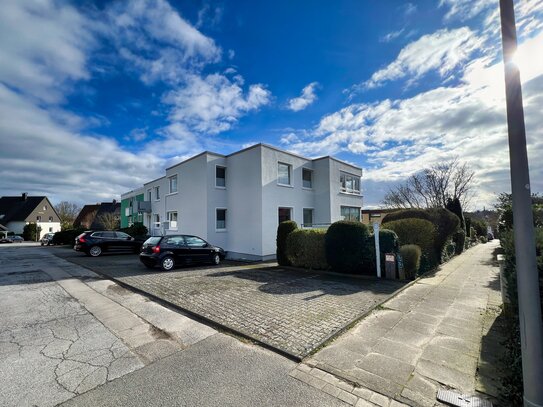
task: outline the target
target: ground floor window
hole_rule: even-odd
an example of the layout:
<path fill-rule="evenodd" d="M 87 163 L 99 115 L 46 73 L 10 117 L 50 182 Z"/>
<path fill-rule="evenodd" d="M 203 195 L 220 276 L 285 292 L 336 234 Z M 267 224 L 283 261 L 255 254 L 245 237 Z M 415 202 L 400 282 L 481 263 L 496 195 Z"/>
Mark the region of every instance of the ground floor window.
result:
<path fill-rule="evenodd" d="M 167 212 L 167 216 L 169 224 L 169 229 L 173 229 L 177 230 L 177 227 L 178 215 L 177 211 L 169 211 L 171 212 Z"/>
<path fill-rule="evenodd" d="M 218 208 L 217 210 L 216 208 L 216 229 L 219 230 L 225 230 L 226 228 L 226 214 L 227 210 L 222 208 Z"/>
<path fill-rule="evenodd" d="M 279 223 L 286 221 L 288 221 L 292 219 L 292 208 L 279 207 L 278 210 L 278 219 Z"/>
<path fill-rule="evenodd" d="M 342 220 L 353 221 L 360 221 L 360 209 L 359 207 L 355 207 L 341 206 L 341 216 Z"/>
<path fill-rule="evenodd" d="M 313 209 L 309 208 L 304 208 L 303 211 L 303 226 L 306 227 L 311 227 L 313 224 Z"/>

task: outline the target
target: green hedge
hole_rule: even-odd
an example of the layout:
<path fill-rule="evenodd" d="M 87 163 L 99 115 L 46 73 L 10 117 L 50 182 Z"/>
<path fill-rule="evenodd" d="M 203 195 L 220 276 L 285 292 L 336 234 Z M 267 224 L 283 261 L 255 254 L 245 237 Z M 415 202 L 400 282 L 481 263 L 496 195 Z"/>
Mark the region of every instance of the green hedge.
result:
<path fill-rule="evenodd" d="M 288 235 L 292 232 L 297 229 L 297 224 L 293 221 L 285 221 L 280 223 L 277 230 L 276 245 L 276 258 L 279 265 L 283 266 L 287 266 L 291 265 L 286 255 L 287 241 Z"/>
<path fill-rule="evenodd" d="M 147 227 L 142 224 L 144 223 L 139 222 L 135 222 L 133 225 L 126 228 L 122 228 L 118 230 L 128 234 L 133 237 L 137 240 L 145 240 L 148 236 L 148 231 Z"/>
<path fill-rule="evenodd" d="M 402 219 L 382 224 L 382 227 L 388 229 L 393 230 L 398 235 L 401 246 L 402 245 L 414 244 L 420 247 L 422 252 L 421 269 L 423 272 L 431 269 L 438 264 L 438 260 L 436 256 L 435 249 L 436 228 L 429 220 L 411 218 L 409 219 Z M 454 214 L 455 219 L 457 219 Z"/>
<path fill-rule="evenodd" d="M 60 245 L 74 245 L 75 239 L 76 237 L 85 231 L 85 229 L 77 228 L 79 229 L 71 229 L 65 230 L 58 232 L 56 232 L 53 238 L 53 244 Z"/>
<path fill-rule="evenodd" d="M 318 229 L 298 229 L 293 231 L 288 235 L 286 243 L 286 256 L 291 265 L 302 268 L 323 270 L 328 269 L 328 265 L 325 253 L 325 240 L 326 230 Z"/>
<path fill-rule="evenodd" d="M 434 252 L 432 256 L 433 261 L 441 262 L 443 258 L 443 252 L 448 241 L 460 226 L 460 220 L 454 213 L 444 208 L 430 208 L 428 209 L 407 209 L 389 213 L 383 219 L 383 224 L 394 221 L 405 219 L 419 219 L 429 221 L 434 225 L 436 230 L 433 239 Z M 400 243 L 405 244 L 400 238 Z M 424 256 L 424 248 L 421 247 L 423 251 Z"/>
<path fill-rule="evenodd" d="M 325 236 L 325 249 L 327 261 L 333 271 L 342 273 L 361 274 L 368 262 L 369 251 L 368 244 L 369 232 L 366 226 L 360 222 L 346 221 L 339 221 L 332 224 L 328 229 Z"/>
<path fill-rule="evenodd" d="M 454 233 L 453 237 L 453 241 L 455 245 L 455 254 L 458 255 L 462 253 L 464 249 L 465 245 L 466 237 L 466 233 L 463 229 L 459 229 Z"/>
<path fill-rule="evenodd" d="M 415 278 L 420 268 L 421 253 L 421 249 L 418 245 L 414 245 L 404 245 L 400 247 L 400 253 L 402 257 L 406 278 L 409 279 Z"/>

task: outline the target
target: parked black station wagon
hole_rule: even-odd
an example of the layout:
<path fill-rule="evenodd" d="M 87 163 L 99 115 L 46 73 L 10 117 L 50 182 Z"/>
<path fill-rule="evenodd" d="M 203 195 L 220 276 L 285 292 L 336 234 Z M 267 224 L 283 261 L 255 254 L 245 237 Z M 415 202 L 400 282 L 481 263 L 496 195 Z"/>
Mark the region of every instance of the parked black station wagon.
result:
<path fill-rule="evenodd" d="M 140 250 L 142 244 L 142 240 L 136 240 L 126 233 L 118 231 L 87 231 L 76 237 L 75 241 L 74 250 L 81 251 L 90 256 L 95 257 L 99 256 L 106 251 L 120 251 L 138 253 Z"/>
<path fill-rule="evenodd" d="M 151 237 L 145 241 L 142 247 L 139 259 L 147 268 L 152 268 L 158 265 L 165 271 L 172 270 L 175 266 L 180 264 L 201 263 L 210 263 L 218 265 L 225 256 L 225 252 L 222 248 L 214 246 L 199 237 L 190 235 L 171 235 L 169 236 L 159 236 Z"/>

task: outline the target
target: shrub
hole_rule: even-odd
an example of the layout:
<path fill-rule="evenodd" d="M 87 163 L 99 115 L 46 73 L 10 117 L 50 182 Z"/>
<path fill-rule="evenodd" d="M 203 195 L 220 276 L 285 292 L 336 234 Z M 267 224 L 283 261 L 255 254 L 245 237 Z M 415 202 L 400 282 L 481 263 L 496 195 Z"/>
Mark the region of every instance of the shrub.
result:
<path fill-rule="evenodd" d="M 119 230 L 130 235 L 135 238 L 143 238 L 147 236 L 148 235 L 148 231 L 147 227 L 142 224 L 144 223 L 139 222 L 135 222 L 134 224 L 126 228 L 123 228 Z"/>
<path fill-rule="evenodd" d="M 367 226 L 359 222 L 347 221 L 339 221 L 332 224 L 328 229 L 325 236 L 325 249 L 327 261 L 333 271 L 345 273 L 362 273 L 365 261 L 368 261 L 367 256 L 368 248 L 364 246 L 367 245 L 369 234 Z"/>
<path fill-rule="evenodd" d="M 53 238 L 53 244 L 60 245 L 73 245 L 76 237 L 85 231 L 79 228 L 77 229 L 71 229 L 65 230 L 58 232 L 56 232 Z"/>
<path fill-rule="evenodd" d="M 399 237 L 400 244 L 404 245 L 409 244 L 413 244 L 418 245 L 421 249 L 422 254 L 421 263 L 421 270 L 426 271 L 436 266 L 438 262 L 434 251 L 435 243 L 436 229 L 432 223 L 426 220 L 413 218 L 409 219 L 402 219 L 381 225 L 385 228 L 393 230 Z"/>
<path fill-rule="evenodd" d="M 36 241 L 41 231 L 41 227 L 40 227 L 33 223 L 32 223 L 25 225 L 23 229 L 23 234 L 22 236 L 25 241 Z"/>
<path fill-rule="evenodd" d="M 379 234 L 379 244 L 381 253 L 397 253 L 399 250 L 399 239 L 397 234 L 392 230 L 384 229 L 380 229 Z"/>
<path fill-rule="evenodd" d="M 458 255 L 462 253 L 463 252 L 466 238 L 466 234 L 463 229 L 458 229 L 453 236 L 453 241 L 455 245 L 455 254 Z"/>
<path fill-rule="evenodd" d="M 432 256 L 435 261 L 440 262 L 442 261 L 442 256 L 447 240 L 449 240 L 460 225 L 460 221 L 458 217 L 450 211 L 444 208 L 430 208 L 428 209 L 407 209 L 394 212 L 387 214 L 383 219 L 383 224 L 393 221 L 404 219 L 409 219 L 414 218 L 429 221 L 435 226 L 436 230 L 435 235 L 433 239 L 434 243 L 434 252 Z M 400 243 L 405 244 L 402 240 L 400 236 Z M 424 256 L 424 247 L 421 247 Z"/>
<path fill-rule="evenodd" d="M 466 216 L 465 218 L 466 230 L 466 238 L 470 238 L 472 236 L 471 232 L 472 234 L 471 222 L 471 218 L 470 218 Z"/>
<path fill-rule="evenodd" d="M 446 209 L 447 209 L 456 215 L 459 219 L 460 223 L 460 227 L 462 230 L 466 230 L 465 217 L 464 219 L 463 211 L 461 205 L 461 204 L 458 198 L 451 199 L 449 198 L 446 205 Z"/>
<path fill-rule="evenodd" d="M 414 278 L 417 274 L 419 270 L 420 266 L 421 254 L 421 248 L 417 245 L 408 244 L 410 245 L 404 245 L 400 247 L 400 253 L 402 257 L 406 278 L 410 279 Z"/>
<path fill-rule="evenodd" d="M 276 256 L 278 264 L 282 266 L 289 266 L 290 264 L 286 255 L 287 241 L 288 235 L 292 232 L 297 229 L 297 224 L 293 221 L 284 221 L 279 224 L 277 231 L 276 243 L 277 247 L 276 252 Z"/>
<path fill-rule="evenodd" d="M 286 243 L 286 257 L 292 266 L 310 269 L 327 269 L 328 265 L 326 260 L 325 247 L 325 239 L 326 231 L 321 229 L 298 229 L 293 231 L 288 235 Z"/>

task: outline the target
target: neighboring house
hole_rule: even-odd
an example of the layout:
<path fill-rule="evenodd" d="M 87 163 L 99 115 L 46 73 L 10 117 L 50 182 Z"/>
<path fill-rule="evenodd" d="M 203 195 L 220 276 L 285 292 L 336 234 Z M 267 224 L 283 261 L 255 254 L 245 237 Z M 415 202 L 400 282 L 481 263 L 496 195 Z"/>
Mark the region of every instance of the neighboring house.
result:
<path fill-rule="evenodd" d="M 350 219 L 359 220 L 362 203 L 360 184 L 362 169 L 331 157 L 308 159 L 262 143 L 228 155 L 205 152 L 166 169 L 165 176 L 143 185 L 143 200 L 136 206 L 150 232 L 155 235 L 180 233 L 197 235 L 227 250 L 229 258 L 260 260 L 275 258 L 276 244 L 276 232 L 279 222 L 292 219 L 304 227 L 326 226 L 340 219 Z M 128 200 L 141 194 L 142 188 L 122 194 L 122 200 Z"/>
<path fill-rule="evenodd" d="M 120 214 L 121 204 L 115 200 L 111 202 L 104 202 L 91 205 L 85 205 L 81 210 L 74 222 L 74 227 L 79 228 L 95 230 L 104 228 L 100 221 L 101 217 L 106 214 L 110 213 L 114 214 L 118 218 L 120 218 Z"/>
<path fill-rule="evenodd" d="M 392 209 L 386 208 L 388 209 L 364 209 L 361 211 L 362 217 L 361 222 L 367 225 L 372 225 L 375 223 L 381 224 L 382 220 L 386 214 L 397 211 L 402 209 Z"/>
<path fill-rule="evenodd" d="M 121 201 L 121 206 L 120 215 L 121 213 L 120 227 L 124 228 L 132 226 L 134 223 L 138 222 L 143 223 L 143 215 L 142 204 L 139 202 L 144 202 L 144 189 L 143 187 L 136 190 L 125 193 Z"/>
<path fill-rule="evenodd" d="M 37 224 L 41 229 L 39 239 L 45 234 L 51 232 L 57 232 L 61 230 L 60 219 L 55 209 L 46 196 L 29 196 L 26 192 L 20 196 L 0 197 L 0 224 L 4 227 L 1 229 L 6 229 L 18 235 L 21 235 L 25 226 L 32 223 Z"/>

